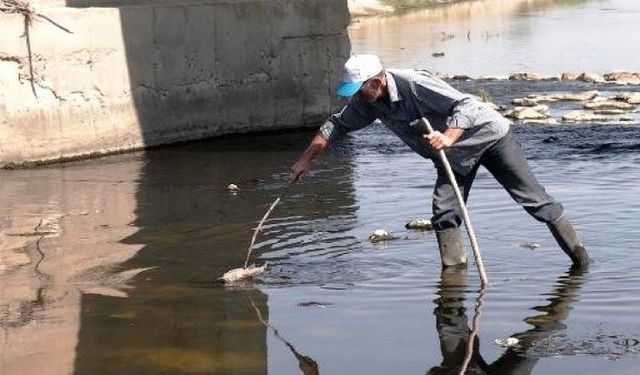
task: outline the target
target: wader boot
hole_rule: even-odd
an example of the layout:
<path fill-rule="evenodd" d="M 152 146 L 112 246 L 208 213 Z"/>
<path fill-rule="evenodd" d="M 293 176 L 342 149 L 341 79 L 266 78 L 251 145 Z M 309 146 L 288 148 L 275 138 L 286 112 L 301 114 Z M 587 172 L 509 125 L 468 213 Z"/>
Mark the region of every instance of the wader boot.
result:
<path fill-rule="evenodd" d="M 554 237 L 561 248 L 571 259 L 575 266 L 584 267 L 588 265 L 590 261 L 585 248 L 580 241 L 576 233 L 566 215 L 562 214 L 558 219 L 547 224 Z"/>
<path fill-rule="evenodd" d="M 467 261 L 467 254 L 462 242 L 460 228 L 451 228 L 440 231 L 436 231 L 436 235 L 439 247 L 443 267 L 461 265 L 465 265 Z"/>

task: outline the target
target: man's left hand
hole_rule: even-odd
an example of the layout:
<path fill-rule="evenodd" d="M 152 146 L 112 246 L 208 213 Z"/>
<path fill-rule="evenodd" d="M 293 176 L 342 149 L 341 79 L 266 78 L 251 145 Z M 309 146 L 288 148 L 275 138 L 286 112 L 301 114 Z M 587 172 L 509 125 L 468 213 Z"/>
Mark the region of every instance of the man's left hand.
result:
<path fill-rule="evenodd" d="M 441 150 L 449 147 L 455 142 L 446 135 L 438 131 L 434 131 L 433 133 L 424 136 L 424 138 L 428 139 L 429 144 L 432 148 L 436 150 Z"/>

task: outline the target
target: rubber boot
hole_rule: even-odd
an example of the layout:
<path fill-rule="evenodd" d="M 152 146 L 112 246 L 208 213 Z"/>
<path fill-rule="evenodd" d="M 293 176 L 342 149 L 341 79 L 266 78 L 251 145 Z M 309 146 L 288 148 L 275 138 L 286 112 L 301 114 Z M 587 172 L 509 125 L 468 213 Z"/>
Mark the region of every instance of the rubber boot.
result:
<path fill-rule="evenodd" d="M 436 231 L 436 235 L 439 247 L 443 267 L 455 266 L 460 265 L 465 265 L 467 262 L 467 254 L 462 242 L 460 228 L 451 228 L 441 231 Z"/>
<path fill-rule="evenodd" d="M 568 218 L 563 214 L 556 220 L 547 224 L 552 234 L 561 248 L 571 259 L 575 266 L 584 267 L 588 265 L 590 261 L 585 248 L 579 239 L 578 236 Z"/>

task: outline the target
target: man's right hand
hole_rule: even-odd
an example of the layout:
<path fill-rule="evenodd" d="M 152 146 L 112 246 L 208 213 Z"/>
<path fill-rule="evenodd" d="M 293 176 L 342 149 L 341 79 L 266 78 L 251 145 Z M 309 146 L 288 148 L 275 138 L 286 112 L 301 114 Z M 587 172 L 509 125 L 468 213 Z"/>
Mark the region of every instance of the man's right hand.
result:
<path fill-rule="evenodd" d="M 290 183 L 294 183 L 300 180 L 310 169 L 312 160 L 323 150 L 328 146 L 328 141 L 323 138 L 320 134 L 316 134 L 305 151 L 303 153 L 299 160 L 291 167 L 291 173 L 289 179 Z"/>
<path fill-rule="evenodd" d="M 303 157 L 298 160 L 291 168 L 291 174 L 290 172 L 289 182 L 292 183 L 298 182 L 302 177 L 304 175 L 310 170 L 311 166 L 311 162 Z"/>

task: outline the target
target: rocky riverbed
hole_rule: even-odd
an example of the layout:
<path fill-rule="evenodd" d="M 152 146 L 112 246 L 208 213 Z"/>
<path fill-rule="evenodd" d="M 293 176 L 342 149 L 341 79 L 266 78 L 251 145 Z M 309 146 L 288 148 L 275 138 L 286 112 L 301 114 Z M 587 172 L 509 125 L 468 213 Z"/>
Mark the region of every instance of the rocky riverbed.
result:
<path fill-rule="evenodd" d="M 517 123 L 541 124 L 552 125 L 560 122 L 578 124 L 586 123 L 635 124 L 640 123 L 638 108 L 640 104 L 640 73 L 627 71 L 615 71 L 602 74 L 587 72 L 578 73 L 568 72 L 549 76 L 533 72 L 519 72 L 511 74 L 507 77 L 491 77 L 483 76 L 475 78 L 463 74 L 454 75 L 440 74 L 441 78 L 454 82 L 456 81 L 473 82 L 480 86 L 488 82 L 498 83 L 502 81 L 516 82 L 522 87 L 530 87 L 526 95 L 512 98 L 507 102 L 496 104 L 483 88 L 478 91 L 478 99 L 487 103 Z M 546 91 L 540 90 L 540 83 L 545 84 Z"/>

